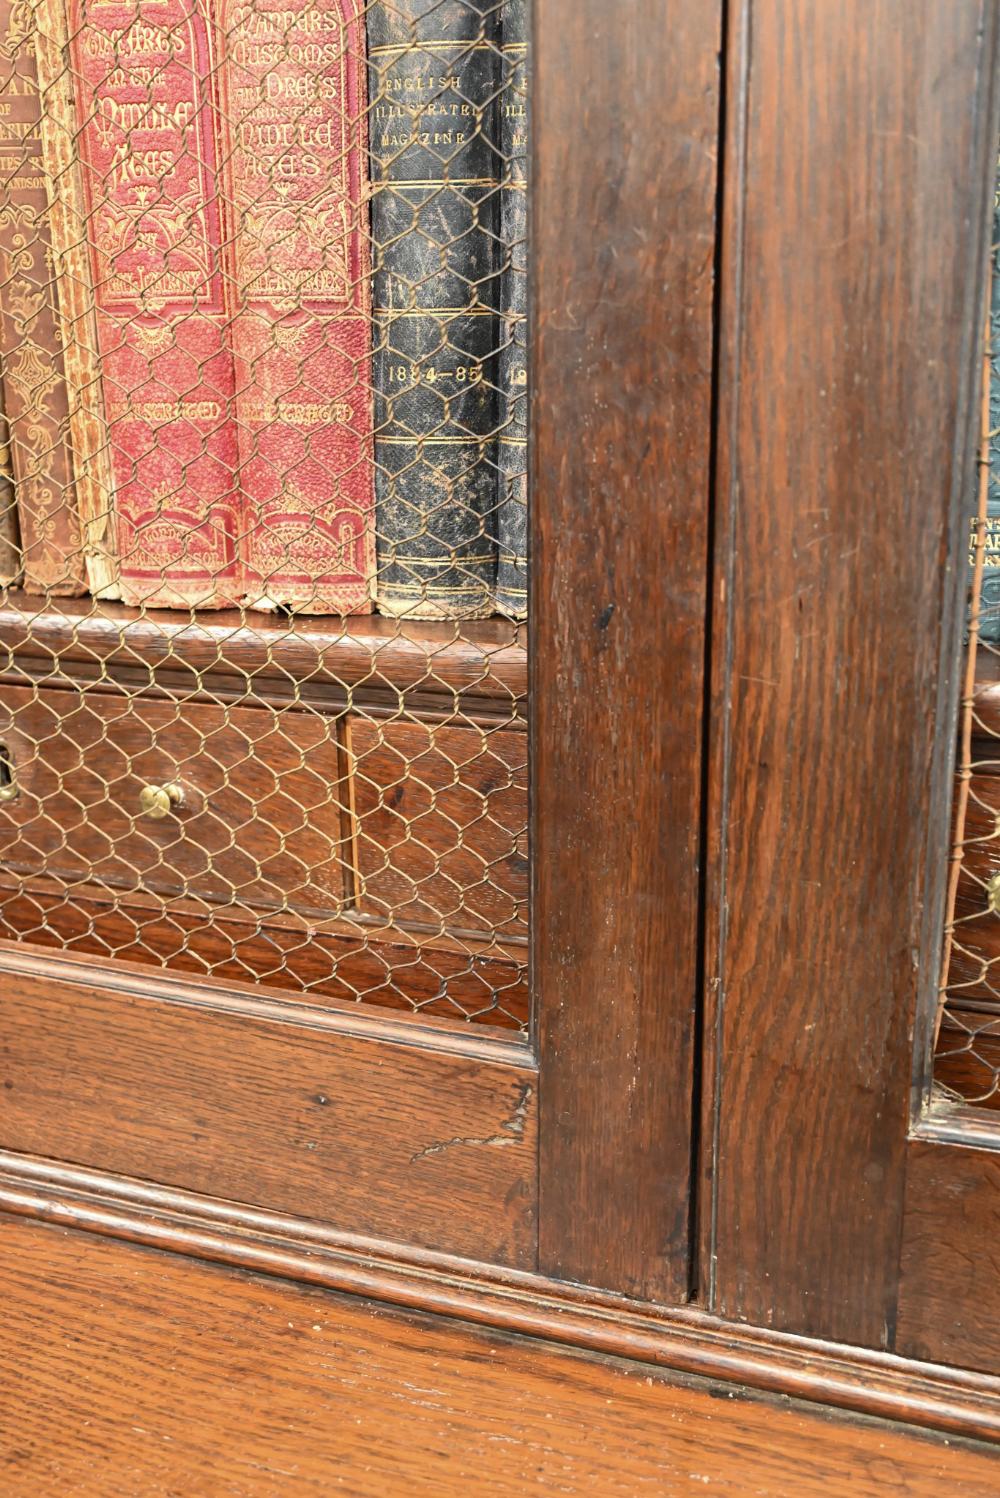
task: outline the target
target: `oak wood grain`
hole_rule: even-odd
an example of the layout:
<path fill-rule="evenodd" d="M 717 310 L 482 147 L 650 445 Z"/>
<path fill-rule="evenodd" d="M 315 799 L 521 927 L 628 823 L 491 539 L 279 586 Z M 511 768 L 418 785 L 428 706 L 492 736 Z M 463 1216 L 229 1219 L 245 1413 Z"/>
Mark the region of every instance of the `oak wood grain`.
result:
<path fill-rule="evenodd" d="M 317 1219 L 335 1227 L 526 1267 L 535 1266 L 536 1076 L 531 1066 L 477 1059 L 419 1045 L 356 1038 L 303 1024 L 265 1018 L 231 999 L 227 1012 L 212 1009 L 209 991 L 197 1007 L 103 987 L 96 972 L 93 987 L 7 971 L 0 986 L 0 1145 L 15 1151 L 60 1159 Z"/>
<path fill-rule="evenodd" d="M 234 1492 L 249 1498 L 342 1491 L 366 1498 L 411 1491 L 516 1498 L 535 1489 L 571 1494 L 714 1493 L 763 1498 L 838 1494 L 873 1498 L 898 1490 L 918 1498 L 978 1498 L 995 1485 L 996 1457 L 982 1446 L 941 1440 L 878 1422 L 835 1418 L 787 1401 L 749 1399 L 739 1389 L 676 1380 L 624 1361 L 591 1358 L 286 1283 L 261 1280 L 52 1227 L 31 1225 L 0 1218 L 0 1280 L 5 1292 L 0 1354 L 9 1375 L 0 1384 L 4 1492 L 14 1495 L 71 1492 L 85 1498 L 125 1491 L 143 1498 Z"/>
<path fill-rule="evenodd" d="M 698 867 L 711 413 L 713 264 L 719 95 L 720 5 L 640 0 L 624 8 L 598 0 L 545 0 L 536 10 L 533 62 L 533 297 L 539 313 L 533 348 L 532 715 L 533 980 L 539 1016 L 542 1076 L 540 1238 L 542 1266 L 551 1272 L 632 1293 L 683 1300 L 688 1290 L 692 1061 L 697 975 Z"/>
<path fill-rule="evenodd" d="M 995 154 L 990 95 L 996 64 L 996 7 L 969 0 L 814 5 L 808 0 L 744 0 L 730 16 L 739 53 L 730 76 L 721 328 L 718 561 L 721 577 L 713 626 L 712 929 L 708 976 L 714 1060 L 704 1126 L 712 1169 L 704 1275 L 719 1313 L 794 1331 L 876 1346 L 892 1344 L 914 1026 L 933 1006 L 947 863 L 948 805 L 974 434 L 987 215 Z"/>
<path fill-rule="evenodd" d="M 366 1004 L 330 1002 L 322 1007 L 294 1001 L 288 994 L 268 985 L 230 981 L 208 984 L 197 977 L 161 970 L 154 973 L 139 963 L 125 959 L 101 967 L 100 987 L 103 994 L 122 994 L 134 1000 L 180 1005 L 200 1012 L 204 1010 L 324 1031 L 363 1040 L 386 1041 L 468 1059 L 511 1063 L 516 1069 L 534 1064 L 533 1052 L 525 1037 L 484 1032 L 480 1027 L 446 1022 L 432 1016 L 419 1017 L 382 1011 Z M 94 964 L 89 957 L 65 952 L 54 953 L 38 945 L 0 940 L 0 970 L 45 988 L 49 983 L 81 985 L 88 990 L 94 987 Z"/>
<path fill-rule="evenodd" d="M 995 1373 L 1000 1372 L 1000 1322 L 996 1314 L 997 1286 L 1000 1281 L 1000 1152 L 917 1139 L 907 1145 L 907 1169 L 897 1347 L 905 1355 Z"/>

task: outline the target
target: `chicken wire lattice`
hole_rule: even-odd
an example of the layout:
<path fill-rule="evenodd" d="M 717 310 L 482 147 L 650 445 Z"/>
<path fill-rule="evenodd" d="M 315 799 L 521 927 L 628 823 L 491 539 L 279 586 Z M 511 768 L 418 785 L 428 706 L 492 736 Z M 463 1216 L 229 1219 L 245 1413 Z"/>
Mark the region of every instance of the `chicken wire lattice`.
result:
<path fill-rule="evenodd" d="M 302 1003 L 373 1003 L 409 1014 L 527 1029 L 526 462 L 526 270 L 527 44 L 525 0 L 280 0 L 17 0 L 0 8 L 0 351 L 9 458 L 0 523 L 0 938 L 276 990 Z"/>

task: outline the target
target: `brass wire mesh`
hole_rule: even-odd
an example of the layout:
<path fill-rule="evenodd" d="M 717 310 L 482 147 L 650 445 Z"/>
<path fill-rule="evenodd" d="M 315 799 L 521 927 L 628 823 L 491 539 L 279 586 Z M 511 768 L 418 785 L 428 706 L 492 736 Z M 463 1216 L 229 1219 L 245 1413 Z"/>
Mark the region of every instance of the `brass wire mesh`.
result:
<path fill-rule="evenodd" d="M 938 1095 L 965 1104 L 1000 1109 L 1000 172 L 998 168 L 990 259 L 989 302 L 984 348 L 978 508 L 972 527 L 966 681 L 961 710 L 954 821 L 954 840 L 942 996 L 934 1075 Z"/>
<path fill-rule="evenodd" d="M 527 1029 L 527 846 L 525 294 L 526 49 L 523 0 L 274 0 L 18 0 L 0 6 L 0 352 L 9 442 L 0 505 L 0 938 L 242 984 L 317 1005 L 360 1003 L 507 1031 Z"/>

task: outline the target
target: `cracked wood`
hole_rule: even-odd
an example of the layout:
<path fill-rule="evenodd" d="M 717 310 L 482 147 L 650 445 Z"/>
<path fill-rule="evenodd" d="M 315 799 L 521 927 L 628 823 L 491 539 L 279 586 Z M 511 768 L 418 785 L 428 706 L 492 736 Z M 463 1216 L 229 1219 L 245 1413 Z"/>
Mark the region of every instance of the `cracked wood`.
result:
<path fill-rule="evenodd" d="M 491 1148 L 511 1146 L 523 1138 L 529 1114 L 529 1106 L 533 1091 L 531 1084 L 523 1083 L 516 1087 L 518 1098 L 511 1116 L 500 1124 L 501 1132 L 482 1137 L 466 1137 L 458 1136 L 425 1146 L 410 1158 L 413 1163 L 432 1155 L 440 1154 L 457 1147 L 484 1147 Z"/>

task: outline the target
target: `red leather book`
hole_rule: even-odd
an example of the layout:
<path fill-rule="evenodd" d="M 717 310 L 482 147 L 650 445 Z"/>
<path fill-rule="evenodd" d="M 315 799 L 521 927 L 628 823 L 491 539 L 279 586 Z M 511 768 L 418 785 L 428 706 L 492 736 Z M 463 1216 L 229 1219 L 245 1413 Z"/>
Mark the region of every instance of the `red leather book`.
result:
<path fill-rule="evenodd" d="M 365 41 L 362 0 L 284 0 L 277 10 L 249 0 L 222 1 L 228 55 L 223 77 L 223 114 L 230 132 L 236 293 L 233 323 L 242 490 L 247 502 L 247 597 L 256 607 L 289 607 L 315 613 L 368 612 L 374 563 L 372 419 Z"/>
<path fill-rule="evenodd" d="M 199 0 L 142 0 L 142 4 L 69 0 L 69 27 L 77 84 L 84 185 L 89 211 L 99 345 L 115 487 L 123 600 L 157 606 L 224 607 L 242 596 L 241 509 L 237 480 L 233 363 L 227 344 L 222 216 L 217 190 L 218 140 L 212 85 L 219 66 L 219 39 Z"/>
<path fill-rule="evenodd" d="M 281 11 L 243 0 L 207 9 L 203 0 L 68 0 L 91 234 L 105 403 L 114 469 L 123 599 L 155 606 L 285 606 L 309 612 L 350 612 L 368 609 L 373 484 L 371 446 L 363 30 L 355 0 L 291 0 Z"/>

